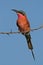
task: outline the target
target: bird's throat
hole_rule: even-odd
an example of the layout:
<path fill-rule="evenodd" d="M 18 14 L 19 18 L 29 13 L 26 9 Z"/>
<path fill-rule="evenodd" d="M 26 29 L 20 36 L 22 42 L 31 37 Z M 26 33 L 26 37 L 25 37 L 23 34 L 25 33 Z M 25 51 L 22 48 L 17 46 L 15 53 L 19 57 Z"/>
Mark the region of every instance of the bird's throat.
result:
<path fill-rule="evenodd" d="M 17 14 L 19 19 L 22 18 L 26 17 L 19 13 Z"/>

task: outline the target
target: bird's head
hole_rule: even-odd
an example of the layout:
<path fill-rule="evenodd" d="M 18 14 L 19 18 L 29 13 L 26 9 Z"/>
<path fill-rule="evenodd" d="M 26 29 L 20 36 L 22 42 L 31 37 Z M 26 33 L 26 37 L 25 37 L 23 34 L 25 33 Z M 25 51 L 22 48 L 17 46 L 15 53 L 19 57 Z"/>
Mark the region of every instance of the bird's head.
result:
<path fill-rule="evenodd" d="M 15 14 L 17 14 L 19 18 L 22 18 L 26 16 L 25 12 L 22 10 L 17 10 L 13 9 L 11 10 L 17 13 Z"/>

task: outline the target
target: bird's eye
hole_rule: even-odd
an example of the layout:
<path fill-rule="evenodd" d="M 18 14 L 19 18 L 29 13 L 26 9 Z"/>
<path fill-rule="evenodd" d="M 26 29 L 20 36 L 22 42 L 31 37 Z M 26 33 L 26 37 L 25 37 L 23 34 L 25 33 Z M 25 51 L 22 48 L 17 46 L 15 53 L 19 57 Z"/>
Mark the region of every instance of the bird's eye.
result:
<path fill-rule="evenodd" d="M 23 15 L 25 15 L 25 12 L 21 10 L 20 10 L 19 14 L 20 13 Z"/>

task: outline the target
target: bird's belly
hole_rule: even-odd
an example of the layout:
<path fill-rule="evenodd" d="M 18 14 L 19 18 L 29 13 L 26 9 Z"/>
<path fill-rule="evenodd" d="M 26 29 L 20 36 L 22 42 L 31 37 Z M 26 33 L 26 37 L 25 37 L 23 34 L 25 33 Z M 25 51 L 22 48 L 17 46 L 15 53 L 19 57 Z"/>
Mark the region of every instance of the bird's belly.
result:
<path fill-rule="evenodd" d="M 22 23 L 19 23 L 19 29 L 21 32 L 25 32 L 29 30 L 31 28 L 27 25 L 29 24 L 24 23 L 20 22 Z"/>

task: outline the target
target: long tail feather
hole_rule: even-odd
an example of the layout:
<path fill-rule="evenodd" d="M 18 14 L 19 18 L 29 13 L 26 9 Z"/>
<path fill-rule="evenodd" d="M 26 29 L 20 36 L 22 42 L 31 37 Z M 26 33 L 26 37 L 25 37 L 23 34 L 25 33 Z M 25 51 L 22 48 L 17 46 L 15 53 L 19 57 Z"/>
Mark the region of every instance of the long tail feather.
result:
<path fill-rule="evenodd" d="M 31 41 L 31 37 L 30 33 L 26 33 L 25 36 L 27 41 L 28 47 L 31 51 L 32 53 L 32 55 L 35 61 L 35 57 L 33 51 L 33 46 Z"/>
<path fill-rule="evenodd" d="M 33 51 L 34 50 L 31 50 L 33 58 L 35 61 L 35 57 Z"/>

